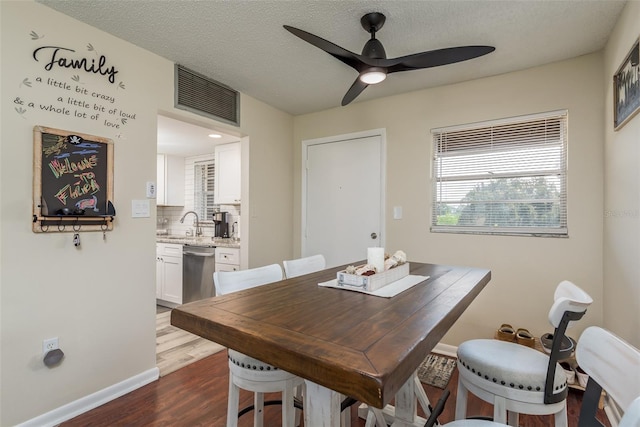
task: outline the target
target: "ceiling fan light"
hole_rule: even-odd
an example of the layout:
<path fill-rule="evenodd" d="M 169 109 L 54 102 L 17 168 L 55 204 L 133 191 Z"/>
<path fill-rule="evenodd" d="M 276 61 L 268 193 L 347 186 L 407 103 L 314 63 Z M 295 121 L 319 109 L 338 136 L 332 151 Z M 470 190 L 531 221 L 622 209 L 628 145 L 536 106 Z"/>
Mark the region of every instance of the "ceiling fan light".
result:
<path fill-rule="evenodd" d="M 364 72 L 360 74 L 359 78 L 363 83 L 370 84 L 376 84 L 381 82 L 386 79 L 386 73 L 384 69 L 378 68 L 370 68 Z"/>

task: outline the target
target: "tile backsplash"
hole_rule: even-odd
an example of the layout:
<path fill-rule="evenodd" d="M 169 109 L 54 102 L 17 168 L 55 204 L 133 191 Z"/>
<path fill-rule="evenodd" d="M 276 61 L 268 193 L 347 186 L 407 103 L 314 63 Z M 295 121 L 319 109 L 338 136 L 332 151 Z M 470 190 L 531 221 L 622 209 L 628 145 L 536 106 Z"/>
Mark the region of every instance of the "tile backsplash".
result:
<path fill-rule="evenodd" d="M 157 206 L 157 228 L 158 232 L 164 234 L 165 229 L 168 235 L 177 235 L 182 236 L 188 234 L 186 232 L 195 233 L 195 218 L 192 214 L 185 218 L 184 224 L 179 221 L 185 213 L 194 209 L 194 162 L 198 161 L 209 160 L 213 158 L 213 154 L 200 156 L 185 158 L 185 206 Z M 228 212 L 227 217 L 227 221 L 229 225 L 229 233 L 231 233 L 233 222 L 240 222 L 240 205 L 218 205 L 220 212 Z M 199 218 L 202 231 L 204 236 L 214 236 L 214 224 L 211 218 Z"/>
<path fill-rule="evenodd" d="M 189 207 L 179 207 L 159 206 L 157 209 L 157 230 L 167 230 L 167 234 L 184 236 L 188 232 L 195 233 L 195 217 L 190 215 L 185 219 L 184 223 L 180 223 L 180 220 L 185 213 L 193 209 Z M 240 222 L 240 213 L 239 206 L 231 205 L 220 205 L 220 211 L 224 212 L 228 212 L 227 217 L 227 221 L 229 225 L 229 231 L 230 233 L 233 222 Z M 206 221 L 201 220 L 200 224 L 203 232 L 203 236 L 214 236 L 214 223 L 209 219 Z"/>

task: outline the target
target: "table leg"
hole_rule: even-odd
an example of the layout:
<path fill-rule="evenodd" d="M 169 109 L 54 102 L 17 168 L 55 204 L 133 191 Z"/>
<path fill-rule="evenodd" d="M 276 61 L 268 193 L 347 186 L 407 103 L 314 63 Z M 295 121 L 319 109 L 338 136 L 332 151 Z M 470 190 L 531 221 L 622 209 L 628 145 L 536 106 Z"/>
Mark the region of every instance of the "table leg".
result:
<path fill-rule="evenodd" d="M 320 427 L 340 427 L 340 415 L 341 395 L 334 391 L 305 379 L 306 387 L 304 397 L 304 422 L 305 426 Z"/>
<path fill-rule="evenodd" d="M 395 406 L 387 405 L 380 411 L 387 423 L 395 427 L 422 427 L 427 419 L 417 416 L 417 402 L 419 401 L 421 405 L 427 405 L 427 411 L 429 403 L 425 393 L 417 377 L 417 373 L 414 373 L 407 381 L 395 396 Z M 373 422 L 373 413 L 365 404 L 361 404 L 358 411 L 360 418 L 368 419 L 369 425 Z M 420 389 L 416 388 L 420 385 Z"/>
<path fill-rule="evenodd" d="M 416 393 L 414 378 L 412 375 L 405 383 L 398 392 L 395 397 L 395 417 L 396 421 L 401 421 L 407 423 L 412 423 L 416 420 L 417 414 Z"/>

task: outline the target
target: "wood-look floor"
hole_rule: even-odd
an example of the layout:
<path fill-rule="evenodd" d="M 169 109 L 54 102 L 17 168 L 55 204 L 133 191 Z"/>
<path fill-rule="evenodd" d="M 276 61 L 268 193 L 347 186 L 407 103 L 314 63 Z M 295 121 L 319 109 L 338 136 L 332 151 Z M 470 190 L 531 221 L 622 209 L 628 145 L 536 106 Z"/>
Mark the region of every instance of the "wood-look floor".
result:
<path fill-rule="evenodd" d="M 225 349 L 224 347 L 220 345 L 183 330 L 175 327 L 170 324 L 170 310 L 163 310 L 156 315 L 157 319 L 156 326 L 156 362 L 160 372 L 160 376 L 163 376 L 203 358 Z"/>
<path fill-rule="evenodd" d="M 227 351 L 221 351 L 162 377 L 157 381 L 62 424 L 61 427 L 70 427 L 155 426 L 190 427 L 201 426 L 224 427 L 226 418 L 226 406 L 228 391 L 228 378 Z M 568 399 L 568 427 L 577 427 L 582 395 L 581 391 L 571 390 Z M 453 420 L 454 415 L 456 387 L 458 374 L 456 369 L 447 387 L 452 394 L 440 419 L 441 423 Z M 521 415 L 520 420 L 520 427 L 545 427 L 554 425 L 552 416 L 535 416 Z M 469 404 L 469 414 L 492 416 L 492 406 L 470 395 Z M 280 409 L 276 405 L 265 408 L 265 427 L 280 426 Z M 441 389 L 425 385 L 425 389 L 432 403 L 436 401 L 442 393 Z M 252 394 L 242 391 L 240 406 L 244 407 L 252 402 Z M 248 427 L 252 425 L 252 414 L 247 414 L 240 419 L 239 427 Z M 356 409 L 352 413 L 352 427 L 364 427 L 364 420 L 358 419 Z M 600 417 L 607 427 L 610 426 L 601 412 Z"/>

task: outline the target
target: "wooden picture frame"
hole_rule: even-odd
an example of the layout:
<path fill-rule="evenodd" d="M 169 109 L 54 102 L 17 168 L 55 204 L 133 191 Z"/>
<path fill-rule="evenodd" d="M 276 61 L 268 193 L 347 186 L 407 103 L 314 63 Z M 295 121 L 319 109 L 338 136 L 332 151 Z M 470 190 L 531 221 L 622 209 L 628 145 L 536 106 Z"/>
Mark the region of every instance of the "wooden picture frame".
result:
<path fill-rule="evenodd" d="M 638 38 L 620 66 L 617 70 L 613 77 L 613 90 L 614 126 L 614 130 L 617 131 L 633 118 L 640 110 L 640 67 L 639 63 L 640 49 L 640 38 Z"/>
<path fill-rule="evenodd" d="M 112 231 L 115 212 L 113 204 L 113 168 L 114 148 L 112 139 L 85 134 L 40 126 L 34 126 L 33 185 L 33 232 Z"/>

